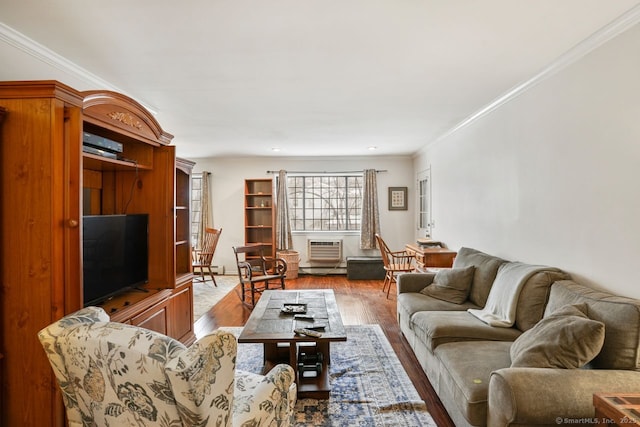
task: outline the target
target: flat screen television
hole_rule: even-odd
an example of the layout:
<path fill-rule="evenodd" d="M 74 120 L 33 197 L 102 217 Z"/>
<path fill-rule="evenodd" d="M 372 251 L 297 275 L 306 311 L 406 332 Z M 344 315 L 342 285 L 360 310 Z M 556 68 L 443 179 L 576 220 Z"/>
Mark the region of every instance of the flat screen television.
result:
<path fill-rule="evenodd" d="M 99 304 L 122 292 L 128 291 L 148 282 L 148 214 L 128 214 L 126 215 L 95 215 L 83 217 L 83 300 L 84 306 Z"/>

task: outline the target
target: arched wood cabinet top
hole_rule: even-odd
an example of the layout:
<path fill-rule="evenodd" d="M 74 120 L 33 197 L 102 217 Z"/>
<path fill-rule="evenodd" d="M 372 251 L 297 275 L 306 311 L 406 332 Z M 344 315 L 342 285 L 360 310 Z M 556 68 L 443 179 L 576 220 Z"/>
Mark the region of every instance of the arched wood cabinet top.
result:
<path fill-rule="evenodd" d="M 90 123 L 133 138 L 142 140 L 153 145 L 169 145 L 174 136 L 163 130 L 155 118 L 148 110 L 135 100 L 125 95 L 116 92 L 104 91 L 88 91 L 82 92 L 83 98 L 83 118 L 85 123 Z"/>

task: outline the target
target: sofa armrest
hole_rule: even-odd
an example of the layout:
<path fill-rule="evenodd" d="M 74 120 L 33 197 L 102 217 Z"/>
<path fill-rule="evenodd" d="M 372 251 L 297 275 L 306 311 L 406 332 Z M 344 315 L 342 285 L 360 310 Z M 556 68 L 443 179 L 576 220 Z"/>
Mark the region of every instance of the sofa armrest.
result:
<path fill-rule="evenodd" d="M 593 394 L 600 392 L 614 393 L 640 389 L 640 372 L 623 370 L 531 368 L 505 368 L 491 373 L 488 396 L 487 421 L 488 427 L 516 425 L 535 425 L 540 424 L 553 425 L 575 423 L 580 419 L 589 419 L 594 417 Z"/>
<path fill-rule="evenodd" d="M 414 292 L 418 292 L 428 285 L 432 283 L 436 273 L 405 273 L 399 275 L 397 279 L 397 286 L 398 294 L 403 293 Z"/>

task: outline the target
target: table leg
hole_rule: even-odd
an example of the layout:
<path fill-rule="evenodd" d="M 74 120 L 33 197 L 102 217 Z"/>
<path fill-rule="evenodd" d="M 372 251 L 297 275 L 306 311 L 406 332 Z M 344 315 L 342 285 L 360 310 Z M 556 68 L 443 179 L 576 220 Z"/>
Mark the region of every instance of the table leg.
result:
<path fill-rule="evenodd" d="M 309 377 L 303 378 L 296 365 L 294 368 L 297 372 L 298 398 L 329 399 L 330 393 L 329 365 L 330 355 L 330 344 L 327 340 L 320 342 L 316 342 L 314 347 L 316 352 L 322 353 L 321 371 L 314 377 Z"/>
<path fill-rule="evenodd" d="M 329 367 L 330 361 L 330 341 L 320 341 L 304 347 L 316 352 L 322 353 L 322 366 L 321 371 L 316 377 L 303 377 L 298 367 L 298 352 L 300 347 L 297 342 L 283 343 L 263 343 L 264 359 L 263 374 L 268 373 L 277 363 L 287 363 L 295 370 L 295 379 L 298 389 L 298 398 L 328 399 L 330 392 Z"/>

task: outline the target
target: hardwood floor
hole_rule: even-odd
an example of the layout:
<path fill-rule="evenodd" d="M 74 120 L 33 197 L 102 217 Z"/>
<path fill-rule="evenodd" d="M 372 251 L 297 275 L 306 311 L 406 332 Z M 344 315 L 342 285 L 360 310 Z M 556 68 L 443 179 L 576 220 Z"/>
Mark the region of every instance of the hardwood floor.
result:
<path fill-rule="evenodd" d="M 396 318 L 396 299 L 393 293 L 395 286 L 388 300 L 382 290 L 382 280 L 349 280 L 343 275 L 316 276 L 304 275 L 297 279 L 285 281 L 287 289 L 333 289 L 345 325 L 379 324 L 383 330 L 419 394 L 424 401 L 438 426 L 449 427 L 454 425 L 426 377 L 406 340 L 400 331 Z M 250 309 L 242 305 L 236 288 L 195 323 L 195 333 L 198 338 L 221 326 L 243 326 L 251 313 Z"/>

